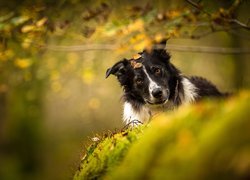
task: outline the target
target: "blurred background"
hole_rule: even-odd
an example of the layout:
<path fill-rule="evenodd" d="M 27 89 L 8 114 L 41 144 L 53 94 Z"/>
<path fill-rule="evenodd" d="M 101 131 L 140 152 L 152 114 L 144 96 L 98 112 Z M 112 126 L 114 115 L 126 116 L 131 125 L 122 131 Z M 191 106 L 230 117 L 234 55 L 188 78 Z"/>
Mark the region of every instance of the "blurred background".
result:
<path fill-rule="evenodd" d="M 167 49 L 171 54 L 171 60 L 185 75 L 199 75 L 205 77 L 215 83 L 222 92 L 237 92 L 238 90 L 250 88 L 250 50 L 249 15 L 250 2 L 246 0 L 214 0 L 192 1 L 188 0 L 146 1 L 107 1 L 103 0 L 93 1 L 68 0 L 56 1 L 43 0 L 27 1 L 6 1 L 0 0 L 0 179 L 71 179 L 78 166 L 85 149 L 91 141 L 91 137 L 120 129 L 124 126 L 121 119 L 122 109 L 121 95 L 122 91 L 114 76 L 105 80 L 105 70 L 123 58 L 129 58 L 163 38 L 170 38 L 167 43 Z"/>

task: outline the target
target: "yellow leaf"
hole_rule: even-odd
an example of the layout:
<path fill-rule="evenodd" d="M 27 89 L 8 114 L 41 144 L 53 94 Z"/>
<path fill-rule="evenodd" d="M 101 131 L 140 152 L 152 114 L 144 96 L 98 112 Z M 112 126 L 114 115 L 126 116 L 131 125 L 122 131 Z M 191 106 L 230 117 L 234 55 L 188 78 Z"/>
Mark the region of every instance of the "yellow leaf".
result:
<path fill-rule="evenodd" d="M 125 34 L 125 35 L 135 31 L 143 31 L 144 29 L 144 22 L 140 19 L 138 20 L 137 20 L 134 22 L 128 25 L 128 26 L 123 29 L 122 30 L 123 34 Z"/>
<path fill-rule="evenodd" d="M 142 51 L 140 50 L 145 49 L 149 48 L 149 50 L 152 44 L 151 40 L 150 39 L 146 39 L 134 45 L 134 49 L 137 51 Z"/>
<path fill-rule="evenodd" d="M 180 33 L 178 29 L 172 29 L 170 30 L 169 30 L 166 37 L 168 38 L 173 37 L 179 37 L 180 35 Z"/>
<path fill-rule="evenodd" d="M 39 27 L 43 26 L 47 21 L 47 18 L 45 17 L 41 19 L 36 22 L 36 26 Z"/>
<path fill-rule="evenodd" d="M 176 10 L 171 10 L 173 11 L 167 11 L 166 14 L 167 18 L 172 19 L 180 16 L 181 12 L 180 14 L 180 11 Z"/>
<path fill-rule="evenodd" d="M 133 57 L 134 60 L 136 60 L 140 58 L 142 56 L 139 54 L 135 54 Z"/>
<path fill-rule="evenodd" d="M 26 25 L 22 27 L 21 30 L 22 33 L 26 33 L 34 30 L 35 28 L 35 26 L 33 25 Z"/>
<path fill-rule="evenodd" d="M 18 68 L 22 69 L 29 68 L 27 67 L 31 66 L 32 62 L 30 59 L 22 58 L 24 59 L 19 58 L 15 60 L 14 63 Z"/>
<path fill-rule="evenodd" d="M 162 41 L 163 37 L 163 35 L 161 34 L 156 34 L 155 39 L 156 43 L 158 43 Z"/>
<path fill-rule="evenodd" d="M 143 21 L 139 19 L 140 20 L 137 20 L 133 23 L 128 26 L 128 30 L 131 32 L 132 31 L 137 31 L 145 29 L 144 28 L 144 22 Z"/>
<path fill-rule="evenodd" d="M 33 41 L 29 38 L 25 38 L 22 43 L 23 44 L 21 44 L 24 49 L 25 49 L 29 48 L 32 42 Z"/>
<path fill-rule="evenodd" d="M 132 37 L 129 41 L 131 44 L 135 44 L 147 38 L 148 38 L 146 34 L 144 33 L 141 33 L 137 34 L 138 35 Z"/>

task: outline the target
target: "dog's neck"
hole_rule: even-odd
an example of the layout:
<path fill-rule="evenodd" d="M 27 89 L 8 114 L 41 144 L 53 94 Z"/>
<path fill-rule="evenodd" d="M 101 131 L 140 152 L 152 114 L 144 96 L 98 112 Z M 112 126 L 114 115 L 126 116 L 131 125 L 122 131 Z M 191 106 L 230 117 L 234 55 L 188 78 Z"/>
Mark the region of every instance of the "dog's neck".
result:
<path fill-rule="evenodd" d="M 183 95 L 179 97 L 181 97 L 182 104 L 185 103 L 185 104 L 187 103 L 191 103 L 195 101 L 198 95 L 197 92 L 197 88 L 188 78 L 184 77 L 183 76 L 181 83 L 182 83 L 183 91 Z"/>
<path fill-rule="evenodd" d="M 144 105 L 142 105 L 138 108 L 134 108 L 133 104 L 128 102 L 125 102 L 124 104 L 123 119 L 126 125 L 133 121 L 138 121 L 142 123 L 148 122 L 151 116 L 151 112 L 149 108 Z"/>
<path fill-rule="evenodd" d="M 174 100 L 169 101 L 165 104 L 161 105 L 152 105 L 142 104 L 138 105 L 138 104 L 135 105 L 133 101 L 130 101 L 126 99 L 124 104 L 123 119 L 126 124 L 128 124 L 134 121 L 144 123 L 149 121 L 152 116 L 160 112 L 171 110 L 182 104 L 188 104 L 194 102 L 197 97 L 197 92 L 196 94 L 197 89 L 195 85 L 191 83 L 189 79 L 185 77 L 182 77 L 180 81 L 177 81 L 176 85 L 175 90 Z M 176 103 L 176 99 L 180 99 L 180 102 Z M 179 88 L 180 87 L 183 89 L 179 90 Z"/>

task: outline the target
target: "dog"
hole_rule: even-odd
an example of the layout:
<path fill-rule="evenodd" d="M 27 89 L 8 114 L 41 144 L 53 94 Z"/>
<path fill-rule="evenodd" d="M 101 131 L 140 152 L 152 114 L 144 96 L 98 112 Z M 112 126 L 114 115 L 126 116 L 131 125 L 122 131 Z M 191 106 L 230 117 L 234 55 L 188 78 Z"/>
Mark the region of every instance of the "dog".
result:
<path fill-rule="evenodd" d="M 126 124 L 132 124 L 133 126 L 144 123 L 149 121 L 154 112 L 161 110 L 171 110 L 181 105 L 196 102 L 206 97 L 223 97 L 227 95 L 220 92 L 214 84 L 204 78 L 195 76 L 188 77 L 182 74 L 170 61 L 170 54 L 163 48 L 159 49 L 153 47 L 151 51 L 145 50 L 142 52 L 137 54 L 137 57 L 130 59 L 124 59 L 116 63 L 106 71 L 106 78 L 108 78 L 111 74 L 116 76 L 124 91 L 123 98 L 124 102 L 123 119 Z M 166 40 L 164 40 L 157 45 L 166 46 Z"/>

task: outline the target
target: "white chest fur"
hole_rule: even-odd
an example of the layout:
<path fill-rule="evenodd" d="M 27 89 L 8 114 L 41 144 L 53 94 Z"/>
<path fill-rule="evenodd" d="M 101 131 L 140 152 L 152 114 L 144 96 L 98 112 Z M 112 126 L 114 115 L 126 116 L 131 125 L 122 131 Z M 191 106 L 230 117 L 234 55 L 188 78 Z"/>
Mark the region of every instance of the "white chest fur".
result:
<path fill-rule="evenodd" d="M 182 82 L 181 82 L 183 86 L 184 92 L 184 100 L 183 98 L 182 103 L 186 103 L 185 104 L 194 102 L 197 96 L 196 90 L 198 89 L 186 78 L 183 78 Z"/>
<path fill-rule="evenodd" d="M 139 110 L 135 110 L 130 103 L 126 102 L 124 104 L 123 119 L 126 124 L 130 123 L 132 121 L 137 120 L 143 123 L 147 122 L 150 118 L 150 111 L 146 106 L 142 106 Z"/>

